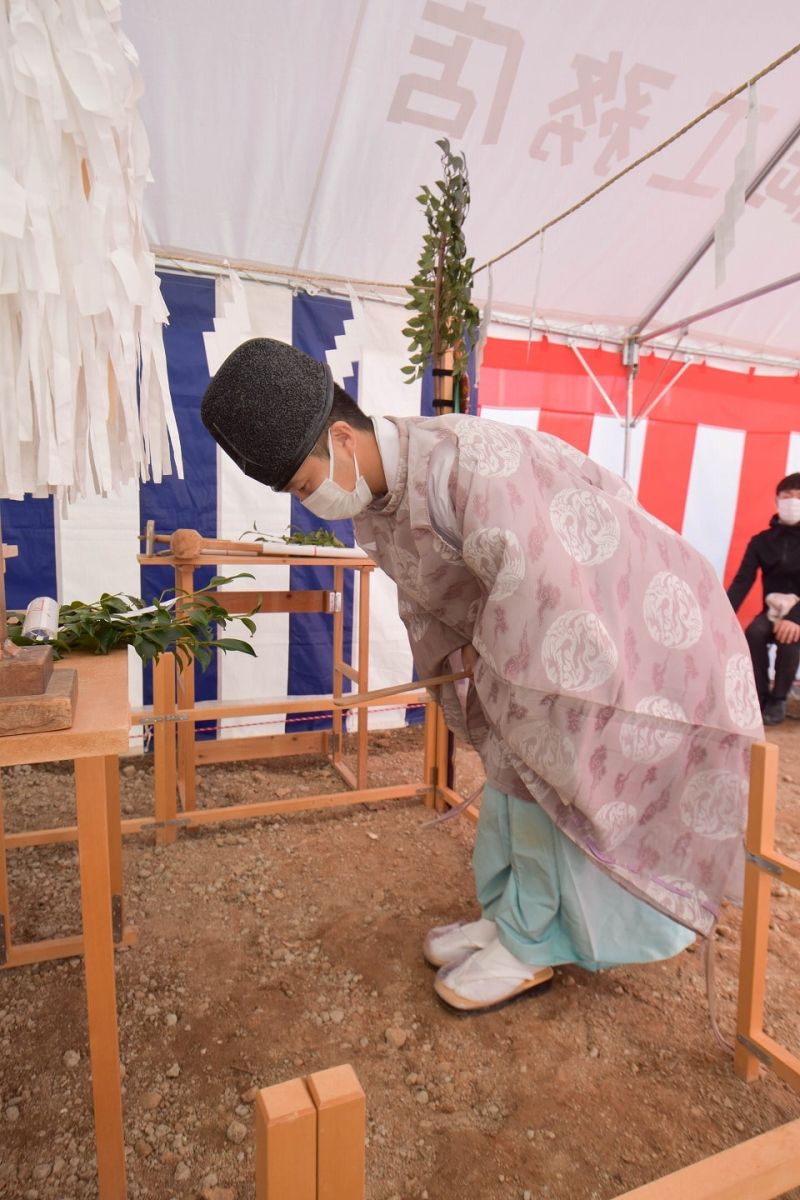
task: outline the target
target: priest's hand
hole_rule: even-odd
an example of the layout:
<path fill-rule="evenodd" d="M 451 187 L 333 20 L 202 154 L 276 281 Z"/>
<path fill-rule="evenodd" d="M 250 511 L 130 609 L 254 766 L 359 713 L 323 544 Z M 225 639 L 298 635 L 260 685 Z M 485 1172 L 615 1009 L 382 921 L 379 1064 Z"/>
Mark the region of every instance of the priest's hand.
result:
<path fill-rule="evenodd" d="M 774 624 L 774 633 L 776 641 L 781 644 L 785 645 L 797 643 L 800 639 L 800 625 L 791 620 L 780 620 Z"/>

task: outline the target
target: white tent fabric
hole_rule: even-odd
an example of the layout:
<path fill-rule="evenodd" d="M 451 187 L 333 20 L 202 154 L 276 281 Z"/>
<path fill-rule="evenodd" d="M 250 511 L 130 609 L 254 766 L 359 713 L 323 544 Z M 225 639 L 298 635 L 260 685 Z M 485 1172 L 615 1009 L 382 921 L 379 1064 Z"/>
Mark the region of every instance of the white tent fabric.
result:
<path fill-rule="evenodd" d="M 438 177 L 436 138 L 446 135 L 467 154 L 473 188 L 467 240 L 478 264 L 494 256 L 579 200 L 800 41 L 800 13 L 794 0 L 755 6 L 747 0 L 610 1 L 554 5 L 546 0 L 336 0 L 235 0 L 222 6 L 210 0 L 123 0 L 124 25 L 140 56 L 145 91 L 140 107 L 151 139 L 154 182 L 146 197 L 146 225 L 153 244 L 280 267 L 298 276 L 319 273 L 357 280 L 404 283 L 412 273 L 423 229 L 415 196 L 420 183 Z M 719 220 L 744 141 L 748 95 L 743 93 L 548 233 L 538 289 L 537 322 L 577 336 L 622 339 Z M 723 286 L 715 287 L 713 248 L 663 307 L 654 328 L 796 272 L 800 239 L 800 142 L 786 153 L 751 199 L 737 225 Z M 800 361 L 800 288 L 794 286 L 699 322 L 681 347 L 740 354 L 746 359 Z M 764 164 L 800 121 L 800 58 L 798 54 L 759 81 L 755 164 Z M 541 261 L 538 239 L 494 268 L 494 312 L 527 321 Z M 477 296 L 486 296 L 487 275 L 477 275 Z"/>

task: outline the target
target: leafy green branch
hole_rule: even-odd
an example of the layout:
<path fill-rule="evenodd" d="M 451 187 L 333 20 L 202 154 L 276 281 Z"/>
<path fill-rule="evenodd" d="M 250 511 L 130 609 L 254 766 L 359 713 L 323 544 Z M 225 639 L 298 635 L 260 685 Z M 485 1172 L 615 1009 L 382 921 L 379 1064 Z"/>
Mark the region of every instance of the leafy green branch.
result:
<path fill-rule="evenodd" d="M 267 543 L 274 543 L 281 542 L 285 544 L 314 545 L 344 548 L 344 544 L 332 531 L 322 528 L 311 531 L 304 531 L 290 526 L 290 533 L 281 535 L 266 534 L 258 530 L 255 521 L 252 529 L 241 534 L 239 540 L 250 539 L 256 542 Z"/>
<path fill-rule="evenodd" d="M 467 256 L 463 225 L 471 201 L 465 155 L 451 153 L 449 139 L 443 138 L 435 142 L 442 152 L 443 178 L 435 182 L 436 192 L 424 184 L 417 198 L 424 211 L 427 225 L 416 273 L 407 289 L 410 298 L 405 307 L 413 312 L 403 332 L 409 338 L 411 354 L 408 365 L 401 368 L 409 383 L 421 377 L 431 356 L 435 358 L 449 349 L 454 351 L 453 376 L 464 375 L 468 365 L 469 348 L 477 339 L 480 321 L 479 311 L 471 301 L 474 259 Z"/>
<path fill-rule="evenodd" d="M 216 576 L 203 588 L 191 593 L 170 588 L 149 606 L 140 598 L 120 593 L 115 595 L 103 593 L 98 601 L 91 603 L 76 601 L 60 606 L 58 634 L 48 644 L 21 636 L 23 615 L 8 614 L 9 637 L 17 645 L 51 644 L 55 659 L 60 659 L 77 650 L 105 655 L 122 646 L 132 646 L 144 663 L 155 661 L 165 652 L 173 651 L 183 667 L 197 660 L 204 669 L 211 663 L 213 649 L 256 655 L 251 643 L 237 638 L 216 636 L 216 625 L 224 629 L 230 621 L 240 621 L 252 635 L 256 627 L 252 617 L 258 609 L 258 604 L 249 615 L 232 616 L 213 594 L 217 588 L 241 578 L 254 579 L 248 572 L 229 577 Z"/>

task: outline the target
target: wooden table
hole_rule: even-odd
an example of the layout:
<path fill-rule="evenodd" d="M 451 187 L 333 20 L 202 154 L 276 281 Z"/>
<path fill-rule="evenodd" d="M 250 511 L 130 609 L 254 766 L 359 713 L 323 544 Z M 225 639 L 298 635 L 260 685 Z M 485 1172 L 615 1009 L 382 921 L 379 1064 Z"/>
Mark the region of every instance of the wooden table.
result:
<path fill-rule="evenodd" d="M 100 1199 L 125 1200 L 126 1190 L 114 960 L 114 922 L 112 918 L 112 875 L 121 874 L 121 863 L 116 862 L 119 837 L 119 814 L 116 781 L 119 755 L 129 749 L 128 657 L 124 650 L 105 657 L 73 654 L 65 665 L 78 670 L 78 700 L 74 724 L 67 730 L 0 737 L 0 766 L 74 759 L 84 959 Z M 8 967 L 38 960 L 34 953 L 22 954 L 11 943 L 6 921 L 5 944 Z M 0 910 L 8 915 L 8 894 L 4 854 L 0 858 Z M 116 803 L 116 813 L 109 814 L 109 792 Z M 73 944 L 72 955 L 80 951 Z"/>

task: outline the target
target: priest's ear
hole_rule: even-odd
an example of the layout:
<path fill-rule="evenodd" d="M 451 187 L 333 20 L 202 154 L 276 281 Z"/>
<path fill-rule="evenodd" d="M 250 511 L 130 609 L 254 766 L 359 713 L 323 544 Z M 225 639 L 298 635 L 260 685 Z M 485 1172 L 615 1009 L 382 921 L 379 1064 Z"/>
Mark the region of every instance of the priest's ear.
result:
<path fill-rule="evenodd" d="M 333 444 L 336 448 L 345 450 L 351 456 L 355 454 L 357 447 L 355 432 L 352 426 L 345 420 L 338 420 L 329 425 L 329 431 Z"/>

